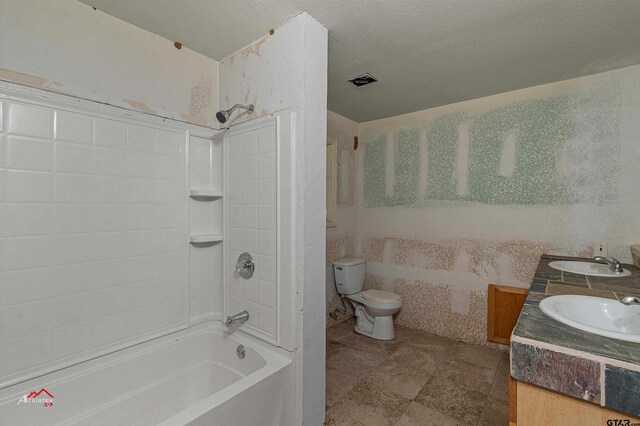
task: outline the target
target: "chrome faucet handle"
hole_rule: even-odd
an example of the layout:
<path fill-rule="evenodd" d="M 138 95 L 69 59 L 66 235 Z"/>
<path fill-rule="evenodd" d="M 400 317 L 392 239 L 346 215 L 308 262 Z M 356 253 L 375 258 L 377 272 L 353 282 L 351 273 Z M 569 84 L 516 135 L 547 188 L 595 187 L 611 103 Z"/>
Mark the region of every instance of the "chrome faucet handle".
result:
<path fill-rule="evenodd" d="M 614 272 L 618 273 L 622 273 L 623 271 L 623 269 L 620 262 L 615 258 L 613 257 L 610 258 L 612 259 L 608 261 L 609 268 Z"/>
<path fill-rule="evenodd" d="M 613 271 L 617 273 L 622 273 L 623 271 L 623 269 L 620 262 L 615 258 L 612 258 L 613 270 Z"/>
<path fill-rule="evenodd" d="M 240 273 L 248 270 L 251 269 L 252 265 L 252 262 L 250 261 L 243 261 L 245 262 L 238 261 L 235 266 L 237 272 L 241 272 Z"/>
<path fill-rule="evenodd" d="M 622 297 L 619 301 L 623 304 L 628 306 L 633 305 L 640 305 L 640 298 L 636 296 L 624 296 L 626 297 Z"/>
<path fill-rule="evenodd" d="M 251 278 L 254 272 L 255 268 L 255 264 L 252 257 L 250 253 L 246 252 L 240 255 L 235 265 L 235 268 L 242 278 L 247 279 Z"/>
<path fill-rule="evenodd" d="M 622 273 L 624 271 L 621 265 L 621 264 L 616 258 L 612 257 L 610 261 L 607 257 L 598 256 L 595 256 L 593 259 L 595 262 L 607 265 L 611 271 L 618 273 Z"/>

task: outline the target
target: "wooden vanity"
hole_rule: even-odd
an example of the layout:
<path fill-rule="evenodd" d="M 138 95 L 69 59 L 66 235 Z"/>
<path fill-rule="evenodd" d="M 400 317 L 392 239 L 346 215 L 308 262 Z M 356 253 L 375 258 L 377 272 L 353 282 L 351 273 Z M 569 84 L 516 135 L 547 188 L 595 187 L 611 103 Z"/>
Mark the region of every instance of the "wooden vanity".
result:
<path fill-rule="evenodd" d="M 605 426 L 640 425 L 640 344 L 614 339 L 585 332 L 561 323 L 546 315 L 538 306 L 541 300 L 552 295 L 570 294 L 585 295 L 617 299 L 625 295 L 640 295 L 640 269 L 629 264 L 623 267 L 632 271 L 632 276 L 624 278 L 607 278 L 587 276 L 558 271 L 549 267 L 549 262 L 556 260 L 570 260 L 566 257 L 542 256 L 533 281 L 510 339 L 511 358 L 510 397 L 510 425 L 526 426 L 555 425 Z M 586 259 L 569 259 L 591 261 Z"/>
<path fill-rule="evenodd" d="M 640 424 L 640 419 L 635 417 L 588 402 L 521 381 L 511 378 L 516 395 L 512 396 L 510 387 L 510 426 L 549 426 L 553 425 L 562 426 L 578 425 L 583 426 L 592 426 L 627 425 Z"/>

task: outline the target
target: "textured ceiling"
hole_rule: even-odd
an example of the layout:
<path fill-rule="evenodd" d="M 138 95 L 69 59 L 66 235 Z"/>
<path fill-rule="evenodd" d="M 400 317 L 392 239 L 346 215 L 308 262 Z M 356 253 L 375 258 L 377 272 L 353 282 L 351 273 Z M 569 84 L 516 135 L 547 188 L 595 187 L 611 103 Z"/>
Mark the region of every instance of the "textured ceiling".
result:
<path fill-rule="evenodd" d="M 308 12 L 329 29 L 329 109 L 359 122 L 386 117 L 550 82 L 567 79 L 640 63 L 640 0 L 386 0 L 81 0 L 103 11 L 217 60 L 238 50 L 303 10 Z M 357 89 L 345 81 L 364 72 L 371 72 L 380 82 Z"/>

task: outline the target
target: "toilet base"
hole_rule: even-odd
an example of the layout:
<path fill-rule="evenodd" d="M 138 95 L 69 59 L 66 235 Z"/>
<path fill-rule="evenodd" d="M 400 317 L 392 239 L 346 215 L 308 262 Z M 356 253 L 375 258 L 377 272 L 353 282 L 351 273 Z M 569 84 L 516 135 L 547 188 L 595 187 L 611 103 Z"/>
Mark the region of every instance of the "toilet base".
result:
<path fill-rule="evenodd" d="M 371 333 L 362 328 L 357 324 L 355 325 L 354 330 L 357 333 L 379 340 L 392 340 L 395 336 L 393 320 L 393 316 L 386 317 L 375 317 L 373 323 L 373 327 Z"/>

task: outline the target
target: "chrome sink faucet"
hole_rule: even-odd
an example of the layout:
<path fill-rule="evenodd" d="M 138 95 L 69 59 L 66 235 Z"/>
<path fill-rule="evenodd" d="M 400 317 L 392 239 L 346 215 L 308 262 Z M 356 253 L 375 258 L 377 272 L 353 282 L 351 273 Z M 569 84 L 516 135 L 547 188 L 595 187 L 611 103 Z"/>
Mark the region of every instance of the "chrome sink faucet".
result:
<path fill-rule="evenodd" d="M 597 263 L 606 264 L 609 268 L 612 271 L 616 273 L 622 273 L 623 269 L 619 261 L 616 259 L 612 257 L 611 260 L 601 256 L 597 256 L 592 259 Z"/>
<path fill-rule="evenodd" d="M 635 296 L 624 296 L 626 297 L 622 297 L 619 301 L 623 304 L 628 306 L 633 305 L 640 305 L 640 298 Z"/>
<path fill-rule="evenodd" d="M 229 327 L 234 324 L 241 324 L 249 320 L 249 314 L 246 310 L 231 316 L 228 316 L 225 322 L 225 326 Z"/>

